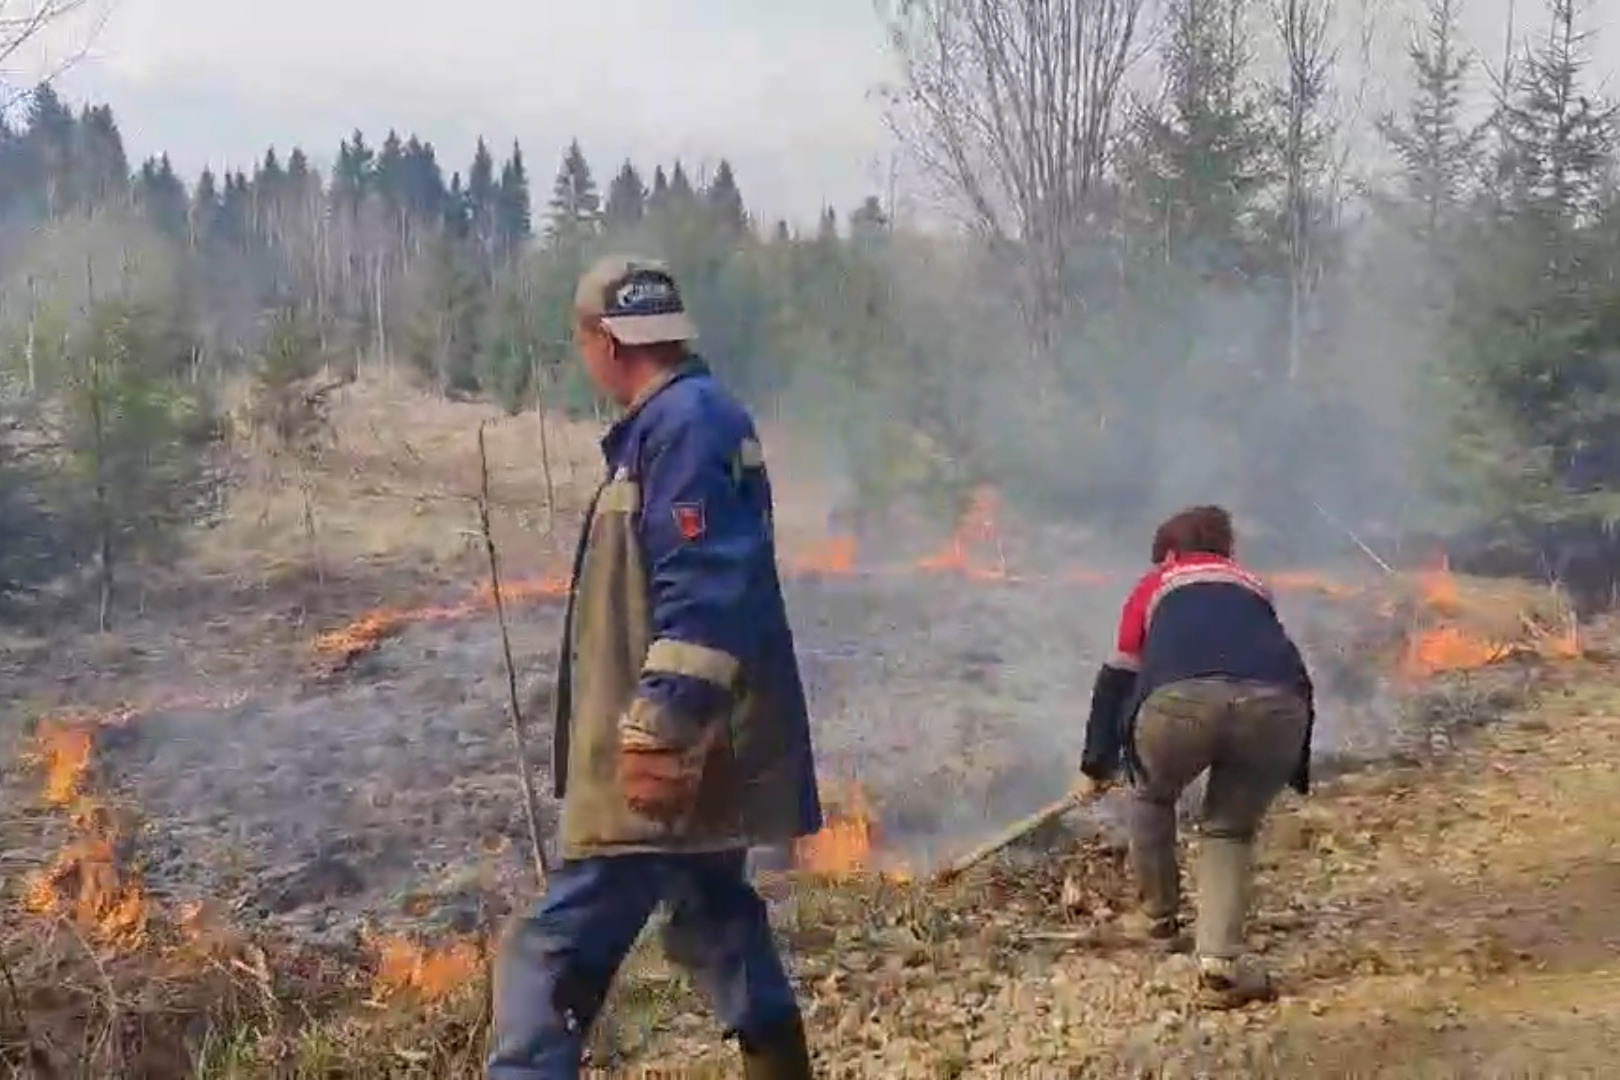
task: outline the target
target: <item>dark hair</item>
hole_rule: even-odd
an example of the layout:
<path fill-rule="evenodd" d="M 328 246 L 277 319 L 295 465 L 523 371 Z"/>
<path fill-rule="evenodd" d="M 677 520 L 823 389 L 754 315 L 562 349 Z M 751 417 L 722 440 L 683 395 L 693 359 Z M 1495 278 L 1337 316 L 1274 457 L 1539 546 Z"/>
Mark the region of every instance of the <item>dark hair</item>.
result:
<path fill-rule="evenodd" d="M 1156 529 L 1152 543 L 1152 563 L 1162 562 L 1172 551 L 1179 554 L 1200 553 L 1212 554 L 1231 558 L 1234 546 L 1234 534 L 1231 516 L 1224 508 L 1216 505 L 1205 505 L 1188 508 L 1167 519 Z"/>

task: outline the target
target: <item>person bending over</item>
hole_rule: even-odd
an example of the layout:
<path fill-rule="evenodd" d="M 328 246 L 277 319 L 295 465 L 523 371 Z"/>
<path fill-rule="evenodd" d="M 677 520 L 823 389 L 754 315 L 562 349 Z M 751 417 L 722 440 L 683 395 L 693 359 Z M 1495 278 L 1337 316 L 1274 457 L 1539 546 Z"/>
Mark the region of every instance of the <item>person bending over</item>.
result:
<path fill-rule="evenodd" d="M 1184 509 L 1159 526 L 1152 543 L 1153 568 L 1137 583 L 1124 604 L 1114 656 L 1101 666 L 1094 685 L 1079 784 L 1088 794 L 1111 785 L 1122 771 L 1132 789 L 1130 848 L 1147 936 L 1173 949 L 1185 946 L 1179 918 L 1181 886 L 1176 855 L 1177 801 L 1185 788 L 1207 770 L 1199 863 L 1195 946 L 1202 992 L 1211 1006 L 1232 1007 L 1273 996 L 1269 975 L 1244 952 L 1256 834 L 1272 801 L 1288 785 L 1307 793 L 1314 704 L 1312 681 L 1298 649 L 1282 625 L 1267 585 L 1235 560 L 1232 517 L 1218 505 Z"/>

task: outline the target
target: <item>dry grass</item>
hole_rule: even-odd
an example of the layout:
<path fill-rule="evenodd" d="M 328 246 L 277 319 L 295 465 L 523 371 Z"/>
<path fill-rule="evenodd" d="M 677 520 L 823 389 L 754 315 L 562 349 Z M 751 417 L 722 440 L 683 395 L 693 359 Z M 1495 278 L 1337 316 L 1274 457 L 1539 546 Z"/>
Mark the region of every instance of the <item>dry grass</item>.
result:
<path fill-rule="evenodd" d="M 539 420 L 532 412 L 513 417 L 489 404 L 452 402 L 396 381 L 368 377 L 334 394 L 332 414 L 334 439 L 305 477 L 263 450 L 243 445 L 237 451 L 241 482 L 231 494 L 224 520 L 198 535 L 192 549 L 197 572 L 271 580 L 309 567 L 315 554 L 336 574 L 378 567 L 433 577 L 464 577 L 477 567 L 481 558 L 474 505 L 479 489 L 477 428 L 487 422 L 492 509 L 497 542 L 515 572 L 537 571 L 562 559 L 572 542 L 571 527 L 601 476 L 597 426 L 550 416 L 545 423 L 556 503 L 555 516 L 547 506 Z M 314 552 L 306 529 L 304 490 L 309 489 L 317 536 Z"/>
<path fill-rule="evenodd" d="M 1129 902 L 1120 854 L 1092 841 L 1063 841 L 1033 865 L 991 867 L 947 891 L 869 880 L 798 888 L 782 916 L 826 1076 L 999 1075 L 989 1061 L 1002 1060 L 1034 1070 L 1066 1061 L 1086 1075 L 1192 1075 L 1313 1076 L 1600 1075 L 1620 1037 L 1612 901 L 1620 825 L 1611 808 L 1620 797 L 1620 703 L 1607 668 L 1574 666 L 1548 671 L 1537 706 L 1477 732 L 1451 755 L 1419 765 L 1370 769 L 1338 779 L 1307 802 L 1288 800 L 1267 831 L 1257 931 L 1288 992 L 1281 1004 L 1231 1016 L 1200 1017 L 1178 989 L 1181 970 L 1120 940 L 1113 919 Z M 66 926 L 6 918 L 3 949 L 18 992 L 0 986 L 0 1075 L 151 1078 L 476 1080 L 487 1040 L 487 987 L 480 971 L 444 999 L 376 998 L 374 956 L 312 951 L 292 941 L 217 939 L 206 945 L 170 927 L 134 954 L 105 951 Z M 643 940 L 594 1043 L 598 1061 L 735 1074 L 735 1054 L 719 1049 L 712 1024 L 686 982 Z M 29 1053 L 59 1070 L 28 1072 Z"/>
<path fill-rule="evenodd" d="M 302 478 L 296 468 L 244 443 L 235 451 L 239 482 L 231 493 L 223 520 L 194 536 L 190 570 L 195 573 L 268 583 L 308 574 L 317 559 L 333 578 L 378 571 L 431 580 L 479 577 L 482 558 L 473 503 L 479 490 L 477 428 L 487 422 L 493 528 L 502 557 L 514 575 L 556 571 L 570 555 L 577 521 L 602 474 L 599 424 L 548 415 L 544 423 L 556 507 L 548 508 L 539 419 L 532 411 L 513 417 L 491 404 L 453 402 L 398 381 L 369 375 L 333 395 L 333 444 Z M 765 432 L 778 504 L 778 532 L 789 549 L 820 538 L 826 530 L 827 474 L 818 444 L 778 424 Z M 309 489 L 317 536 L 313 550 L 305 523 L 305 489 Z"/>

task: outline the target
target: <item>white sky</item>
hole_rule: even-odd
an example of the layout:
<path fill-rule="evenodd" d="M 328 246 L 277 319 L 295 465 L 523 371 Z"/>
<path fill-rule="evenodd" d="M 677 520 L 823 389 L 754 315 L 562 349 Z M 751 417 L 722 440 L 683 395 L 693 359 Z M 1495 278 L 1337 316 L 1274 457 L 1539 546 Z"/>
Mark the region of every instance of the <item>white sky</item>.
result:
<path fill-rule="evenodd" d="M 501 153 L 515 137 L 522 142 L 535 184 L 544 191 L 568 138 L 578 135 L 602 182 L 627 154 L 647 169 L 680 155 L 695 173 L 729 155 L 752 209 L 765 219 L 783 216 L 807 223 L 826 202 L 844 211 L 887 187 L 892 149 L 874 91 L 892 72 L 871 0 L 621 0 L 611 5 L 535 0 L 100 0 L 113 7 L 90 52 L 60 83 L 70 98 L 112 103 L 133 159 L 165 150 L 188 175 L 205 164 L 247 167 L 270 145 L 300 144 L 319 161 L 329 161 L 340 139 L 357 126 L 376 144 L 391 125 L 434 141 L 446 168 L 463 168 L 480 133 Z M 1510 0 L 1463 0 L 1466 36 L 1495 61 Z M 1589 0 L 1608 33 L 1596 43 L 1602 72 L 1620 71 L 1620 0 Z M 1338 0 L 1342 5 L 1373 4 L 1390 24 L 1411 0 Z M 25 82 L 48 60 L 34 55 L 14 64 L 7 78 Z M 1520 24 L 1540 25 L 1540 0 L 1518 0 Z M 56 54 L 84 37 L 82 23 L 50 43 Z"/>

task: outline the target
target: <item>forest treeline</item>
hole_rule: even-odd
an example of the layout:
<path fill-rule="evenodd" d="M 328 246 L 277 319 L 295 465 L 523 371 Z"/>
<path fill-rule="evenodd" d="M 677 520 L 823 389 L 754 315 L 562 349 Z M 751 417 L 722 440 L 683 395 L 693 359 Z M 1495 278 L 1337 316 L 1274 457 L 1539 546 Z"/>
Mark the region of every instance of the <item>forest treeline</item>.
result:
<path fill-rule="evenodd" d="M 73 105 L 42 85 L 0 132 L 0 343 L 4 382 L 1 577 L 26 588 L 74 567 L 99 567 L 103 608 L 112 607 L 111 567 L 173 541 L 172 527 L 210 505 L 223 387 L 248 381 L 258 425 L 289 454 L 318 454 L 320 393 L 364 366 L 392 366 L 440 393 L 578 413 L 599 409 L 571 359 L 568 305 L 579 270 L 599 250 L 630 247 L 669 259 L 682 278 L 703 331 L 702 351 L 740 393 L 782 420 L 818 433 L 858 515 L 915 494 L 947 516 L 972 484 L 995 482 L 1021 507 L 1128 536 L 1175 501 L 1216 497 L 1237 507 L 1260 542 L 1299 547 L 1424 531 L 1485 542 L 1560 573 L 1608 541 L 1620 471 L 1620 223 L 1615 108 L 1603 100 L 1581 0 L 1545 0 L 1538 24 L 1487 65 L 1458 36 L 1459 0 L 1423 0 L 1411 10 L 1405 103 L 1376 119 L 1378 154 L 1358 159 L 1334 29 L 1338 0 L 1170 0 L 1151 38 L 1142 0 L 1107 0 L 1087 19 L 1083 0 L 1005 0 L 1030 18 L 993 17 L 998 0 L 920 0 L 897 9 L 888 28 L 903 74 L 890 107 L 932 190 L 962 211 L 965 229 L 921 231 L 896 226 L 883 199 L 825 212 L 806 229 L 757 220 L 729 163 L 697 177 L 679 162 L 592 163 L 579 141 L 561 149 L 548 188 L 521 147 L 477 143 L 463 168 L 407 129 L 347 136 L 325 171 L 301 148 L 269 148 L 252 168 L 180 176 L 164 155 L 131 163 L 111 104 Z M 1130 93 L 1125 71 L 1148 45 L 1161 80 L 1154 94 Z M 1022 48 L 1022 38 L 1074 37 L 1073 51 Z"/>

